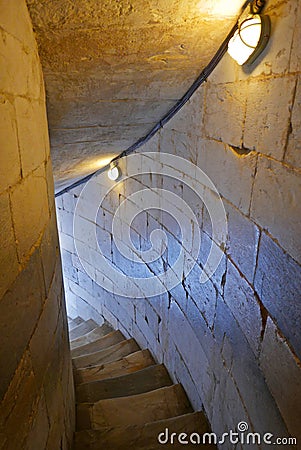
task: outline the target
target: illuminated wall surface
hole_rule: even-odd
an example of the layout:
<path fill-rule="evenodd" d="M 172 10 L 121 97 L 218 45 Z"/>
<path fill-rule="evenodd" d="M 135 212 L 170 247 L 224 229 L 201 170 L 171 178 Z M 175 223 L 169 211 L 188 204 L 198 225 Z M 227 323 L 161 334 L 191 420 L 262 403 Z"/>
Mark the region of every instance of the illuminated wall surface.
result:
<path fill-rule="evenodd" d="M 91 317 L 101 322 L 103 316 L 127 336 L 133 336 L 141 346 L 150 348 L 157 360 L 165 363 L 173 378 L 182 383 L 196 409 L 204 408 L 214 432 L 221 433 L 234 428 L 242 420 L 248 423 L 251 431 L 262 433 L 269 431 L 276 436 L 300 436 L 301 374 L 300 368 L 301 346 L 301 316 L 300 179 L 300 5 L 298 1 L 282 2 L 270 1 L 266 11 L 272 21 L 272 34 L 267 49 L 250 69 L 241 68 L 227 55 L 205 84 L 173 120 L 143 148 L 144 152 L 169 153 L 171 166 L 178 168 L 174 155 L 186 158 L 209 176 L 221 196 L 227 219 L 227 232 L 219 266 L 209 281 L 200 285 L 199 278 L 212 244 L 212 225 L 206 208 L 193 181 L 199 181 L 197 169 L 190 171 L 185 181 L 180 170 L 176 178 L 170 178 L 165 165 L 157 176 L 146 163 L 149 173 L 125 180 L 126 176 L 140 170 L 123 160 L 119 163 L 123 174 L 116 184 L 109 181 L 106 174 L 101 175 L 88 197 L 79 187 L 57 199 L 57 205 L 69 315 Z M 183 234 L 191 231 L 182 201 L 192 209 L 199 224 L 191 232 L 190 243 L 196 242 L 198 229 L 201 241 L 197 262 L 186 278 L 176 269 L 179 284 L 153 297 L 157 285 L 154 280 L 153 289 L 138 283 L 142 298 L 130 298 L 137 295 L 137 286 L 128 277 L 154 277 L 173 267 L 182 248 Z M 159 258 L 151 262 L 143 251 L 151 249 L 150 233 L 155 229 L 163 229 L 169 242 Z M 131 237 L 133 251 L 148 263 L 140 264 L 121 255 L 117 247 L 118 229 L 126 242 L 126 229 Z M 154 207 L 148 197 L 129 197 L 136 192 L 149 187 L 163 189 L 161 206 Z M 111 268 L 111 272 L 106 272 L 97 253 L 93 234 L 95 228 L 101 253 Z M 74 207 L 78 204 L 76 237 L 82 264 L 74 247 L 73 232 Z M 165 202 L 166 212 L 162 211 L 166 191 L 172 191 L 178 198 Z M 123 209 L 112 232 L 112 221 L 120 204 Z M 127 227 L 128 217 L 140 207 L 140 214 Z M 175 205 L 180 209 L 178 223 L 171 215 Z M 114 191 L 105 197 L 97 214 L 100 199 L 112 186 Z M 160 251 L 161 236 L 151 235 Z M 184 273 L 188 265 L 187 260 L 182 267 Z M 124 285 L 126 289 L 125 296 L 120 295 Z"/>
<path fill-rule="evenodd" d="M 1 70 L 0 83 L 0 227 L 0 377 L 0 448 L 5 450 L 28 449 L 66 449 L 70 447 L 74 425 L 74 408 L 73 383 L 69 349 L 64 298 L 53 195 L 53 181 L 50 160 L 43 79 L 30 19 L 24 2 L 0 2 L 0 26 L 1 30 L 0 49 Z"/>

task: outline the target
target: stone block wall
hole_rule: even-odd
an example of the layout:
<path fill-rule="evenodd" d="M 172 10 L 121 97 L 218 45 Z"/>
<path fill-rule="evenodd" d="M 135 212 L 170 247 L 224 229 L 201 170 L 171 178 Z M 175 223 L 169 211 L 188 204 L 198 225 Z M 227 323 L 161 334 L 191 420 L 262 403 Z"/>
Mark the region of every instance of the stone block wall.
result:
<path fill-rule="evenodd" d="M 0 326 L 0 448 L 5 450 L 28 449 L 67 449 L 71 447 L 74 424 L 74 404 L 72 371 L 69 349 L 60 255 L 58 242 L 48 135 L 43 78 L 31 23 L 25 1 L 4 1 L 0 1 L 0 139 L 1 143 L 0 160 Z"/>
<path fill-rule="evenodd" d="M 104 317 L 127 336 L 133 336 L 141 346 L 150 348 L 157 360 L 165 363 L 173 379 L 182 383 L 194 407 L 205 411 L 214 431 L 220 435 L 236 427 L 241 420 L 247 422 L 251 431 L 264 434 L 270 431 L 275 437 L 294 436 L 301 442 L 301 347 L 301 318 L 300 187 L 300 37 L 301 0 L 283 1 L 269 0 L 266 10 L 272 21 L 272 35 L 267 48 L 250 70 L 239 67 L 226 55 L 215 71 L 175 118 L 141 150 L 163 152 L 183 157 L 195 164 L 209 176 L 219 191 L 226 211 L 228 230 L 220 265 L 209 281 L 200 285 L 199 278 L 210 247 L 219 244 L 213 241 L 212 227 L 208 211 L 184 183 L 158 176 L 138 176 L 133 180 L 119 183 L 109 199 L 104 202 L 96 220 L 99 245 L 109 261 L 124 273 L 131 275 L 132 265 L 124 263 L 116 251 L 112 229 L 112 219 L 118 206 L 132 193 L 146 186 L 172 190 L 193 209 L 198 219 L 201 236 L 201 248 L 198 260 L 190 274 L 171 290 L 159 296 L 136 299 L 119 296 L 103 289 L 85 273 L 74 247 L 73 234 L 73 217 L 75 205 L 82 190 L 78 188 L 57 199 L 58 215 L 69 315 L 91 317 L 101 322 Z M 145 211 L 131 223 L 131 238 L 137 249 L 148 249 L 150 233 L 155 227 L 164 230 L 168 236 L 168 249 L 156 263 L 143 269 L 155 274 L 171 266 L 179 245 L 178 229 L 174 221 L 161 211 Z M 124 159 L 120 164 L 123 173 L 127 175 L 127 163 Z M 220 448 L 234 449 L 233 443 Z M 249 448 L 241 443 L 234 448 Z"/>

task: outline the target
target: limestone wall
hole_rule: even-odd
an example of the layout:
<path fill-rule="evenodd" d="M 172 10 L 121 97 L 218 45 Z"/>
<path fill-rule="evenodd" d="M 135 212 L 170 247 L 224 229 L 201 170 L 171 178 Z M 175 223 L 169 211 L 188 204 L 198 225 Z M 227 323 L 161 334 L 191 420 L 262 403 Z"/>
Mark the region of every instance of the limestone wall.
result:
<path fill-rule="evenodd" d="M 212 228 L 208 212 L 192 191 L 181 182 L 150 175 L 119 183 L 109 200 L 105 201 L 95 221 L 100 246 L 107 259 L 130 277 L 132 266 L 118 256 L 112 234 L 112 219 L 118 206 L 133 192 L 147 186 L 172 190 L 192 208 L 198 217 L 202 245 L 197 263 L 186 279 L 180 277 L 177 287 L 156 297 L 145 295 L 145 299 L 129 299 L 104 290 L 95 281 L 100 279 L 96 256 L 91 258 L 92 278 L 85 273 L 74 247 L 73 234 L 73 214 L 81 189 L 76 189 L 58 199 L 59 224 L 69 311 L 71 315 L 90 316 L 99 321 L 104 317 L 127 335 L 133 336 L 142 347 L 149 347 L 158 361 L 164 361 L 173 378 L 182 383 L 196 409 L 204 409 L 213 428 L 218 434 L 234 429 L 241 420 L 247 422 L 251 431 L 262 433 L 270 432 L 279 437 L 291 435 L 300 438 L 301 396 L 301 331 L 300 172 L 300 41 L 301 6 L 299 0 L 283 1 L 270 0 L 266 11 L 272 20 L 272 36 L 267 48 L 252 70 L 245 70 L 235 64 L 227 55 L 205 84 L 173 120 L 142 150 L 164 152 L 186 158 L 203 170 L 212 180 L 221 195 L 227 216 L 228 232 L 220 265 L 210 280 L 202 285 L 198 281 L 210 247 L 216 243 L 212 241 Z M 145 211 L 132 222 L 131 237 L 137 249 L 148 249 L 150 233 L 155 228 L 162 228 L 169 237 L 168 250 L 151 269 L 153 275 L 171 266 L 179 241 L 177 224 L 160 211 Z M 99 195 L 95 190 L 95 198 L 86 199 L 87 212 L 94 207 Z M 89 218 L 82 230 L 83 240 L 89 244 Z M 120 164 L 124 175 L 128 172 L 127 161 Z M 140 272 L 149 270 L 139 265 Z M 232 444 L 221 447 L 234 449 Z"/>
<path fill-rule="evenodd" d="M 25 1 L 1 1 L 0 6 L 0 143 L 0 291 L 0 448 L 5 450 L 28 449 L 70 449 L 74 422 L 73 384 L 68 341 L 64 298 L 53 195 L 52 171 L 51 167 L 43 79 L 36 45 Z"/>

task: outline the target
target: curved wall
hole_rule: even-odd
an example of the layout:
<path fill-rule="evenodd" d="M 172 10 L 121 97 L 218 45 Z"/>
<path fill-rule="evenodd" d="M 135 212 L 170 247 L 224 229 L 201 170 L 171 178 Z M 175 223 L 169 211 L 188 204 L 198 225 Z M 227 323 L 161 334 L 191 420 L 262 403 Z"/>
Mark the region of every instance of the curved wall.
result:
<path fill-rule="evenodd" d="M 120 182 L 103 204 L 95 221 L 99 244 L 108 261 L 128 275 L 138 274 L 137 269 L 126 263 L 116 250 L 112 232 L 112 219 L 118 206 L 134 192 L 146 187 L 159 187 L 173 192 L 195 211 L 201 234 L 201 248 L 197 263 L 187 278 L 180 277 L 178 286 L 161 295 L 136 299 L 119 296 L 102 289 L 94 280 L 101 277 L 96 255 L 90 259 L 92 278 L 86 274 L 75 250 L 73 236 L 73 219 L 75 205 L 81 193 L 80 187 L 56 199 L 69 315 L 91 317 L 100 322 L 105 318 L 126 335 L 133 336 L 142 347 L 148 347 L 157 359 L 164 362 L 173 378 L 182 383 L 196 409 L 204 409 L 214 431 L 219 434 L 234 429 L 241 420 L 247 422 L 251 431 L 263 434 L 269 432 L 279 437 L 291 435 L 300 438 L 301 396 L 301 338 L 300 197 L 300 60 L 297 55 L 300 50 L 300 1 L 282 1 L 270 1 L 267 9 L 272 21 L 272 36 L 267 49 L 250 73 L 238 66 L 226 55 L 208 81 L 182 110 L 143 150 L 162 152 L 182 156 L 198 166 L 211 178 L 221 195 L 227 216 L 228 231 L 220 265 L 210 280 L 203 284 L 198 281 L 211 245 L 216 245 L 212 238 L 212 228 L 207 211 L 193 191 L 177 180 L 151 175 Z M 148 249 L 150 233 L 155 228 L 162 228 L 169 238 L 168 249 L 155 264 L 139 265 L 140 274 L 161 272 L 172 265 L 179 249 L 179 226 L 168 216 L 158 209 L 143 212 L 131 223 L 131 237 L 136 249 Z M 98 201 L 96 197 L 86 199 L 82 213 L 82 241 L 93 250 L 93 240 L 89 234 L 91 219 L 90 212 Z M 124 175 L 129 169 L 123 160 L 120 164 Z M 131 286 L 129 282 L 127 295 L 131 296 Z M 233 449 L 232 443 L 222 447 Z"/>
<path fill-rule="evenodd" d="M 0 1 L 0 57 L 1 61 L 0 94 L 0 139 L 1 143 L 0 160 L 0 320 L 0 448 L 5 450 L 28 449 L 67 449 L 71 447 L 74 424 L 74 405 L 73 382 L 68 336 L 60 257 L 54 204 L 52 171 L 50 159 L 43 79 L 36 45 L 25 1 Z"/>

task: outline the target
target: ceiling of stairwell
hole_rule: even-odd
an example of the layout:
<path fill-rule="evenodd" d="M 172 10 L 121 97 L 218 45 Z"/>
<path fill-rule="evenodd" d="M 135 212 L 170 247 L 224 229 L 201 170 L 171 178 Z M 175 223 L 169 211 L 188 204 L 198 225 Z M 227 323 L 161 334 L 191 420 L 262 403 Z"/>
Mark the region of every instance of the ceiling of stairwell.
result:
<path fill-rule="evenodd" d="M 232 25 L 234 16 L 242 4 L 242 0 L 142 0 L 27 0 L 39 48 L 46 86 L 52 157 L 56 187 L 61 187 L 103 165 L 107 158 L 125 149 L 148 131 L 185 91 L 210 59 Z"/>

